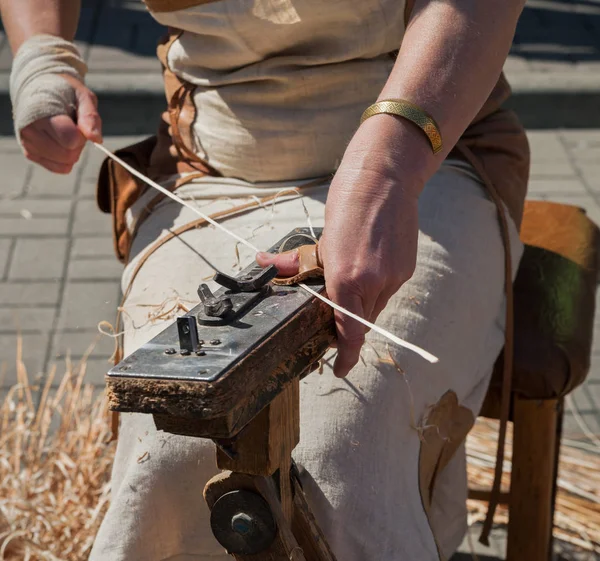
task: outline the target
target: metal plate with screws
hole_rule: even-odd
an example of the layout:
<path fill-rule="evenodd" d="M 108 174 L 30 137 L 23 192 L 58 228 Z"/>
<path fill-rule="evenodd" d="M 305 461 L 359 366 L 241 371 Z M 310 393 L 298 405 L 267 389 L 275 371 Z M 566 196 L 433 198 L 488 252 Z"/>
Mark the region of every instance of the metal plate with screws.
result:
<path fill-rule="evenodd" d="M 108 372 L 108 377 L 195 381 L 214 381 L 226 373 L 264 340 L 276 329 L 311 301 L 314 297 L 297 286 L 273 286 L 269 284 L 266 291 L 243 313 L 230 322 L 223 325 L 204 325 L 199 322 L 197 329 L 199 348 L 185 355 L 180 353 L 177 321 L 171 325 Z M 304 234 L 292 238 L 286 242 L 286 250 L 305 244 L 310 233 L 307 228 L 297 228 L 268 250 L 275 253 L 283 242 L 295 234 Z M 256 276 L 256 264 L 254 263 L 240 272 L 237 278 L 245 280 Z M 196 317 L 203 313 L 204 307 L 200 304 L 191 310 L 186 316 Z M 309 283 L 318 292 L 324 290 L 324 281 L 317 279 Z M 214 293 L 218 297 L 230 289 L 222 288 Z M 321 229 L 316 229 L 317 236 L 321 236 Z M 222 319 L 205 316 L 211 320 Z M 171 349 L 177 349 L 177 353 L 172 353 Z"/>

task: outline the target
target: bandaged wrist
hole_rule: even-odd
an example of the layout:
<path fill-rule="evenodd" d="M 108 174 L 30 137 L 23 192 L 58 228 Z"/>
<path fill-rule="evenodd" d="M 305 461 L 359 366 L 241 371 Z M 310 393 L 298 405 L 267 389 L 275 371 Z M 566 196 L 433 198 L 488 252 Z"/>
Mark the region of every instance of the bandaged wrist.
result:
<path fill-rule="evenodd" d="M 74 115 L 75 105 L 75 93 L 72 87 L 60 74 L 70 75 L 82 81 L 87 71 L 87 66 L 75 45 L 71 42 L 56 36 L 41 34 L 30 38 L 20 46 L 13 61 L 10 78 L 10 94 L 13 111 L 13 117 L 16 136 L 20 143 L 20 130 L 39 119 L 64 114 Z"/>

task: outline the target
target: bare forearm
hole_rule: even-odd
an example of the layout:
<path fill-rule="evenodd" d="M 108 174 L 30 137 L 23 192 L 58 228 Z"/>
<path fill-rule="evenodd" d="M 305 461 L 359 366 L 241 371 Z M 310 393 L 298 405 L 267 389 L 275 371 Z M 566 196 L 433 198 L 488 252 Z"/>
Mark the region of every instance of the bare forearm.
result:
<path fill-rule="evenodd" d="M 48 34 L 62 37 L 70 41 L 74 38 L 80 14 L 80 0 L 0 0 L 0 12 L 8 37 L 12 52 L 16 52 L 22 43 L 32 36 L 38 34 Z"/>
<path fill-rule="evenodd" d="M 482 106 L 496 83 L 509 50 L 518 18 L 522 9 L 523 0 L 416 0 L 397 61 L 379 99 L 399 98 L 408 100 L 420 106 L 432 115 L 439 125 L 444 142 L 444 150 L 434 157 L 425 137 L 418 129 L 403 119 L 386 115 L 379 115 L 366 121 L 362 127 L 368 126 L 374 146 L 381 146 L 384 141 L 388 147 L 387 159 L 397 157 L 406 171 L 417 173 L 421 184 L 433 174 Z M 390 155 L 389 150 L 397 150 L 397 155 Z M 368 122 L 377 120 L 378 124 Z"/>

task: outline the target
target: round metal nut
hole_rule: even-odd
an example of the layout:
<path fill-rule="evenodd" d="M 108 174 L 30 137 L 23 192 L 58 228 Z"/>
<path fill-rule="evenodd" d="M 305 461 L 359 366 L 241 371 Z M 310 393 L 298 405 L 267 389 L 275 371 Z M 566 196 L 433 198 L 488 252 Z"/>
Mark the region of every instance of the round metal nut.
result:
<path fill-rule="evenodd" d="M 269 506 L 262 496 L 254 492 L 246 490 L 235 490 L 221 496 L 212 507 L 210 519 L 211 528 L 216 539 L 229 553 L 237 555 L 252 555 L 260 553 L 269 547 L 277 535 L 277 527 Z"/>

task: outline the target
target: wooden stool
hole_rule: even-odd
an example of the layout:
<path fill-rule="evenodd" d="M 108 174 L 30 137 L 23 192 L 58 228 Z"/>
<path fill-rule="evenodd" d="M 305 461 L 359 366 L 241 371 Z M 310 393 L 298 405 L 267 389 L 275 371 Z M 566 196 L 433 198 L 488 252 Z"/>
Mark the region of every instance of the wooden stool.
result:
<path fill-rule="evenodd" d="M 546 561 L 551 558 L 553 521 L 564 396 L 584 381 L 590 366 L 596 287 L 598 276 L 598 252 L 599 230 L 579 207 L 546 202 L 527 201 L 520 238 L 526 245 L 514 287 L 515 341 L 511 418 L 513 422 L 513 444 L 510 492 L 502 497 L 500 502 L 509 506 L 507 561 Z M 481 415 L 490 418 L 499 419 L 502 354 L 497 363 Z M 489 490 L 470 489 L 470 498 L 489 500 Z"/>

